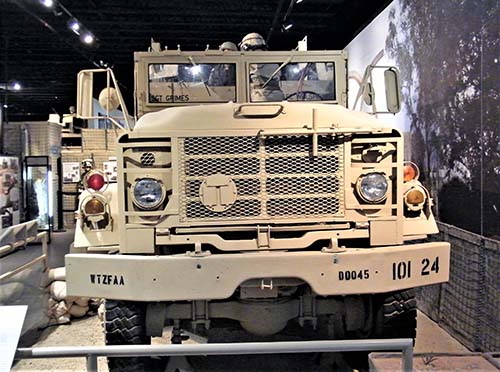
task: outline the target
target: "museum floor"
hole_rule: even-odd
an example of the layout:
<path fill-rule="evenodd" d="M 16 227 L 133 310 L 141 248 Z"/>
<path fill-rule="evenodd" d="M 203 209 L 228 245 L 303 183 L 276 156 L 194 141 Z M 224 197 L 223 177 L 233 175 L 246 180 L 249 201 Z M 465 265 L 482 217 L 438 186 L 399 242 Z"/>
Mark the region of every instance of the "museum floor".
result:
<path fill-rule="evenodd" d="M 102 326 L 97 316 L 93 316 L 73 321 L 68 325 L 52 326 L 45 329 L 38 340 L 32 347 L 49 346 L 70 346 L 93 345 L 104 345 Z M 414 353 L 465 353 L 469 351 L 424 314 L 419 312 L 418 317 L 417 338 Z M 36 359 L 20 361 L 12 367 L 12 371 L 85 371 L 85 358 L 75 358 L 67 359 L 61 358 L 59 359 Z M 67 231 L 53 234 L 49 250 L 49 267 L 57 267 L 64 265 L 64 256 L 68 251 L 72 238 L 73 231 Z M 38 247 L 34 246 L 8 256 L 2 262 L 2 271 L 7 271 L 11 267 L 26 261 L 39 254 Z M 99 358 L 99 371 L 107 371 L 105 358 Z M 154 343 L 168 343 L 169 336 L 161 338 L 155 338 Z M 286 358 L 286 356 L 273 356 L 273 358 Z M 38 311 L 32 307 L 29 312 Z M 38 310 L 42 311 L 40 302 Z M 258 358 L 265 358 L 265 356 L 259 356 Z"/>

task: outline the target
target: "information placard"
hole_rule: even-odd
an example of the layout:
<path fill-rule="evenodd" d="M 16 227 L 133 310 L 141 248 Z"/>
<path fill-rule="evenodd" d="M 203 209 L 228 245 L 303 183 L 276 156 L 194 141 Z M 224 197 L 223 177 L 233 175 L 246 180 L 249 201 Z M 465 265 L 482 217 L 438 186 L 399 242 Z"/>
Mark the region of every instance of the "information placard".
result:
<path fill-rule="evenodd" d="M 15 353 L 17 347 L 28 306 L 24 305 L 19 306 L 0 306 L 0 372 L 9 372 L 11 368 Z"/>

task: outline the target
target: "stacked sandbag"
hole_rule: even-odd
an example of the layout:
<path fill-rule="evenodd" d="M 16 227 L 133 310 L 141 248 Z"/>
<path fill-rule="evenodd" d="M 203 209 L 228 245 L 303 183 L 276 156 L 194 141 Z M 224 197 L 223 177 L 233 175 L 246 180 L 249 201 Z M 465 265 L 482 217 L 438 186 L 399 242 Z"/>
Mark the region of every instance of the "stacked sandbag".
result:
<path fill-rule="evenodd" d="M 86 315 L 95 315 L 99 306 L 103 301 L 99 299 L 90 299 L 86 297 L 76 297 L 67 295 L 65 277 L 66 279 L 66 271 L 64 267 L 49 269 L 48 276 L 48 284 L 47 289 L 50 295 L 48 310 L 49 319 L 56 324 L 62 324 L 70 322 L 71 318 L 80 318 Z"/>

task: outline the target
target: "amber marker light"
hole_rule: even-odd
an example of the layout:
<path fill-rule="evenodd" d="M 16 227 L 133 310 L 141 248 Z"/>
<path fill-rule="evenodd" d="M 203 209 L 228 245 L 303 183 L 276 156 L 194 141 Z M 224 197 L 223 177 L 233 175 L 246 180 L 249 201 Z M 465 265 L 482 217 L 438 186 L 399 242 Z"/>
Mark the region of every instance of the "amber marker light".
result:
<path fill-rule="evenodd" d="M 92 215 L 104 213 L 105 209 L 104 205 L 102 201 L 94 197 L 87 202 L 84 207 L 84 211 L 86 215 Z"/>
<path fill-rule="evenodd" d="M 404 164 L 403 171 L 404 181 L 406 182 L 416 179 L 414 180 L 418 179 L 419 175 L 419 171 L 418 167 L 415 163 L 411 162 L 405 162 Z"/>
<path fill-rule="evenodd" d="M 407 202 L 408 203 L 414 205 L 418 205 L 423 203 L 425 199 L 425 195 L 422 191 L 417 189 L 413 189 L 407 193 L 405 197 Z"/>

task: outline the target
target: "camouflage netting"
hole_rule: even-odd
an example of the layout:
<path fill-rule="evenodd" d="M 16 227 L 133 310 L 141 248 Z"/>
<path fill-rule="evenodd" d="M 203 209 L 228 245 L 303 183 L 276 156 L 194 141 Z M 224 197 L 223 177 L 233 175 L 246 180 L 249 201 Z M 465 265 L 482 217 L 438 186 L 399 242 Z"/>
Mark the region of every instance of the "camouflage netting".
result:
<path fill-rule="evenodd" d="M 443 240 L 451 243 L 451 255 L 450 278 L 448 283 L 424 287 L 419 290 L 418 294 L 419 308 L 437 322 L 468 348 L 477 351 L 500 351 L 500 241 L 485 238 L 450 225 L 439 223 L 440 234 L 433 236 L 431 240 Z"/>

